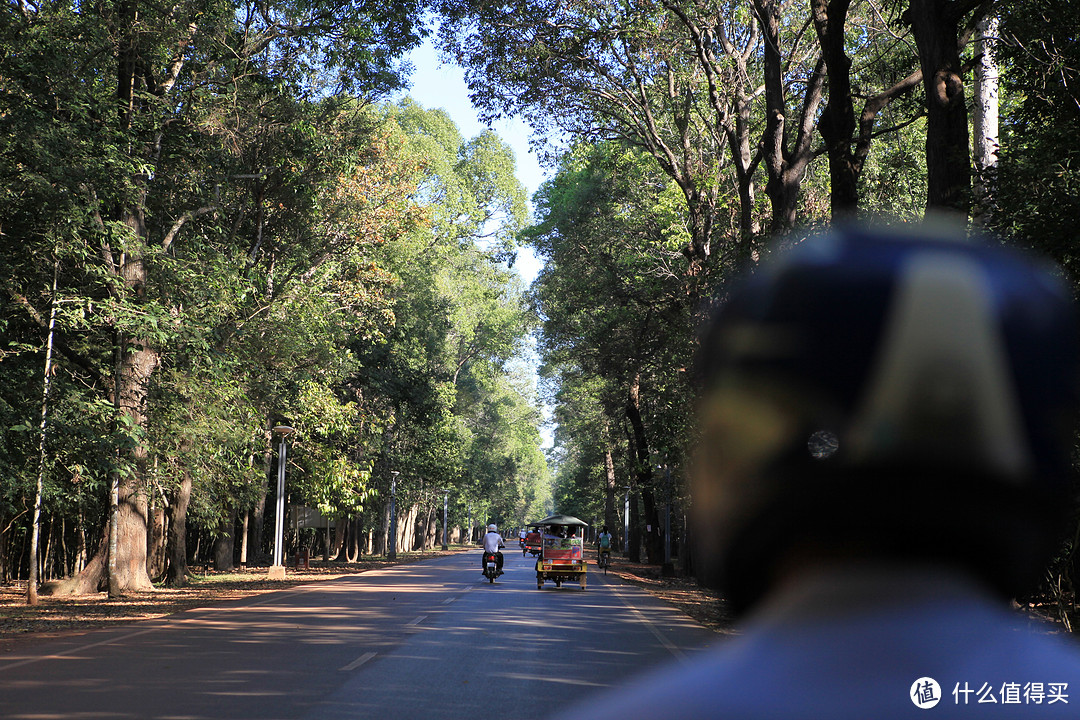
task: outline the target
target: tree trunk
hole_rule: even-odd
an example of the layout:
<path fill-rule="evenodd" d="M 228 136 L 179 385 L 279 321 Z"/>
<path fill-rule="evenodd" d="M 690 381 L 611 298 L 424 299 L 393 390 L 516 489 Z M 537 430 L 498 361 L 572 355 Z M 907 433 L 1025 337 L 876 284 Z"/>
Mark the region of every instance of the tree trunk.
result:
<path fill-rule="evenodd" d="M 372 542 L 371 548 L 373 554 L 380 555 L 386 555 L 388 551 L 390 526 L 390 502 L 386 500 L 380 513 L 380 524 L 379 529 Z"/>
<path fill-rule="evenodd" d="M 985 228 L 992 222 L 995 208 L 996 178 L 999 148 L 999 70 L 995 55 L 995 49 L 998 33 L 998 17 L 986 17 L 976 25 L 975 53 L 978 60 L 974 74 L 973 130 L 974 168 L 975 172 L 973 192 L 973 219 L 977 225 Z"/>
<path fill-rule="evenodd" d="M 729 139 L 736 171 L 740 211 L 740 246 L 735 258 L 741 264 L 748 263 L 752 258 L 755 240 L 760 231 L 760 227 L 755 210 L 756 199 L 755 172 L 756 166 L 755 155 L 751 147 L 750 137 L 752 124 L 751 119 L 752 99 L 741 89 L 734 129 Z M 741 67 L 745 71 L 745 61 Z"/>
<path fill-rule="evenodd" d="M 783 73 L 784 61 L 780 47 L 781 5 L 777 0 L 754 0 L 764 40 L 763 53 L 766 121 L 761 143 L 764 163 L 768 178 L 765 190 L 769 198 L 772 214 L 770 230 L 773 234 L 783 234 L 795 226 L 801 185 L 807 166 L 813 157 L 812 138 L 814 125 L 824 86 L 824 60 L 819 60 L 806 84 L 802 106 L 794 131 L 794 140 L 789 144 L 785 89 Z"/>
<path fill-rule="evenodd" d="M 80 573 L 70 578 L 56 580 L 45 583 L 38 588 L 38 596 L 59 596 L 95 594 L 104 588 L 107 580 L 108 529 L 102 533 L 96 552 Z"/>
<path fill-rule="evenodd" d="M 276 489 L 276 477 L 273 473 L 273 463 L 275 456 L 272 446 L 268 442 L 264 449 L 262 458 L 263 474 L 264 480 L 261 484 L 251 514 L 248 560 L 249 564 L 268 564 L 269 552 L 264 538 L 265 518 L 267 498 L 272 484 Z M 268 422 L 266 429 L 268 437 L 273 424 Z"/>
<path fill-rule="evenodd" d="M 349 521 L 349 529 L 346 560 L 350 563 L 356 562 L 359 558 L 364 549 L 362 546 L 361 534 L 362 530 L 359 518 L 354 518 Z"/>
<path fill-rule="evenodd" d="M 235 544 L 234 540 L 235 530 L 235 512 L 230 510 L 228 516 L 224 518 L 218 528 L 219 532 L 215 540 L 213 549 L 214 563 L 215 570 L 222 571 L 232 571 L 234 563 Z"/>
<path fill-rule="evenodd" d="M 940 209 L 961 212 L 965 217 L 970 209 L 971 191 L 971 177 L 969 155 L 968 120 L 958 43 L 958 17 L 954 16 L 956 3 L 943 0 L 911 0 L 907 15 L 918 50 L 927 110 L 926 164 L 927 168 L 927 210 Z"/>
<path fill-rule="evenodd" d="M 339 559 L 346 542 L 352 535 L 351 528 L 352 522 L 345 518 L 337 518 L 336 527 L 333 532 L 333 539 L 329 553 L 329 560 L 335 560 Z"/>
<path fill-rule="evenodd" d="M 609 531 L 617 536 L 621 534 L 616 529 L 618 525 L 615 507 L 616 479 L 612 450 L 609 443 L 605 448 L 604 456 L 605 464 L 604 509 L 604 521 Z"/>
<path fill-rule="evenodd" d="M 438 531 L 435 506 L 431 505 L 428 509 L 425 525 L 424 542 L 423 549 L 433 549 L 437 543 Z"/>
<path fill-rule="evenodd" d="M 246 510 L 243 517 L 241 531 L 241 539 L 240 562 L 240 567 L 247 567 L 248 561 L 249 544 L 250 538 L 250 526 L 251 510 Z"/>
<path fill-rule="evenodd" d="M 167 562 L 166 507 L 160 499 L 154 503 L 151 513 L 151 529 L 148 552 L 148 574 L 153 578 L 161 578 L 165 573 Z"/>
<path fill-rule="evenodd" d="M 415 528 L 418 509 L 415 504 L 410 506 L 404 518 L 405 522 L 403 523 L 399 521 L 398 526 L 399 526 L 396 540 L 398 552 L 407 552 L 415 550 Z"/>
<path fill-rule="evenodd" d="M 631 382 L 625 411 L 632 428 L 633 457 L 635 458 L 635 469 L 636 485 L 644 503 L 645 514 L 644 519 L 645 523 L 652 531 L 646 534 L 646 549 L 648 561 L 653 564 L 662 553 L 662 537 L 656 534 L 658 519 L 652 487 L 652 470 L 650 460 L 650 450 L 640 411 L 640 375 L 636 373 Z"/>
<path fill-rule="evenodd" d="M 851 61 L 845 51 L 845 24 L 850 0 L 811 0 L 811 7 L 815 28 L 820 44 L 828 78 L 828 100 L 818 121 L 818 129 L 825 142 L 828 155 L 830 175 L 830 209 L 833 220 L 856 214 L 858 207 L 857 173 L 852 148 L 856 127 L 850 77 Z"/>
<path fill-rule="evenodd" d="M 168 554 L 169 560 L 166 578 L 166 584 L 171 587 L 183 587 L 186 583 L 188 575 L 186 519 L 192 487 L 192 478 L 190 473 L 185 467 L 183 471 L 180 486 L 173 501 L 170 506 Z"/>

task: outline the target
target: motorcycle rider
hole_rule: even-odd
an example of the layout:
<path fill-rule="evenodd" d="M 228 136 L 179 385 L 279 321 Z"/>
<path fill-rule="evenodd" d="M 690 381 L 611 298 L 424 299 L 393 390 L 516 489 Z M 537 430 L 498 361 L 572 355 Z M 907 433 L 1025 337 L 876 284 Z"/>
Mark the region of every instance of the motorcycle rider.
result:
<path fill-rule="evenodd" d="M 484 552 L 482 556 L 482 573 L 485 566 L 485 559 L 488 554 L 493 554 L 496 558 L 498 574 L 503 575 L 503 553 L 499 550 L 505 546 L 501 535 L 498 533 L 496 524 L 493 523 L 488 525 L 488 530 L 483 540 Z"/>

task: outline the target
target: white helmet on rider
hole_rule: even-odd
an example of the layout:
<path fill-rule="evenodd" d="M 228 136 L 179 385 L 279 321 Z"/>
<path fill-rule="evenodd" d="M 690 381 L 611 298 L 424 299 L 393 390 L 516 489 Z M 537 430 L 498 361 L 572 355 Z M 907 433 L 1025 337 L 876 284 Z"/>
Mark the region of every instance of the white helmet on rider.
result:
<path fill-rule="evenodd" d="M 497 528 L 496 524 L 493 523 L 488 525 L 487 530 L 490 532 L 497 532 Z"/>

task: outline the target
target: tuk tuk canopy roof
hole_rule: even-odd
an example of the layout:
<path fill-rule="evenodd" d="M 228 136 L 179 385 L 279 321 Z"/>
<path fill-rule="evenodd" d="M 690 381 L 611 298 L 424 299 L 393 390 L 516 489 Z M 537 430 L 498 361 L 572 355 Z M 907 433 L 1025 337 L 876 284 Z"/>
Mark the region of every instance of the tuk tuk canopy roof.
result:
<path fill-rule="evenodd" d="M 574 526 L 589 527 L 587 523 L 573 516 L 559 514 L 555 514 L 529 525 L 542 526 L 550 525 L 567 526 Z"/>

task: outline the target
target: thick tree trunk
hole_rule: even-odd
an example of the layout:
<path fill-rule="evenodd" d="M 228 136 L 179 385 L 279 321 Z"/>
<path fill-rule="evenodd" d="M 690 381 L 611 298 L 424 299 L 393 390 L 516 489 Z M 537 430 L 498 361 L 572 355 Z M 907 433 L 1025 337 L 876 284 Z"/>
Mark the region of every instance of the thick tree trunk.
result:
<path fill-rule="evenodd" d="M 927 209 L 958 211 L 966 216 L 970 208 L 971 192 L 968 121 L 961 65 L 958 48 L 958 19 L 955 15 L 957 3 L 944 0 L 910 0 L 908 17 L 918 50 L 926 101 L 927 117 L 926 161 L 927 167 Z"/>
<path fill-rule="evenodd" d="M 336 522 L 336 526 L 333 531 L 327 561 L 339 559 L 346 542 L 352 535 L 351 528 L 352 522 L 345 518 L 338 518 Z"/>
<path fill-rule="evenodd" d="M 415 504 L 410 506 L 404 518 L 404 522 L 398 521 L 397 546 L 399 552 L 407 552 L 416 550 L 415 540 L 416 536 L 416 524 L 418 508 Z"/>
<path fill-rule="evenodd" d="M 653 477 L 650 459 L 650 450 L 640 410 L 640 375 L 635 375 L 631 382 L 625 411 L 632 428 L 633 448 L 636 461 L 635 474 L 637 487 L 644 502 L 645 515 L 644 520 L 647 528 L 646 543 L 647 558 L 650 563 L 658 562 L 657 558 L 662 556 L 662 537 L 656 533 L 658 518 L 652 486 Z"/>
<path fill-rule="evenodd" d="M 94 594 L 105 588 L 107 580 L 108 530 L 106 529 L 102 534 L 97 550 L 82 571 L 72 577 L 46 582 L 38 588 L 38 596 L 58 596 Z"/>
<path fill-rule="evenodd" d="M 349 520 L 349 529 L 346 556 L 346 560 L 351 563 L 356 562 L 364 551 L 363 545 L 362 530 L 360 522 L 360 518 L 353 518 Z"/>
<path fill-rule="evenodd" d="M 228 516 L 223 519 L 218 529 L 218 535 L 215 539 L 213 551 L 215 571 L 230 571 L 234 568 L 235 538 L 235 513 L 231 510 Z"/>
<path fill-rule="evenodd" d="M 818 128 L 825 142 L 829 160 L 830 178 L 830 208 L 833 220 L 857 213 L 858 207 L 857 171 L 853 153 L 853 143 L 856 127 L 850 78 L 851 62 L 845 51 L 845 23 L 850 0 L 811 0 L 811 8 L 815 27 L 825 63 L 828 80 L 828 100 L 818 121 Z"/>
<path fill-rule="evenodd" d="M 186 583 L 189 574 L 187 562 L 187 526 L 186 519 L 192 487 L 192 478 L 190 472 L 184 469 L 181 482 L 174 499 L 170 506 L 168 554 L 170 558 L 166 575 L 166 583 L 171 587 L 183 587 Z"/>

